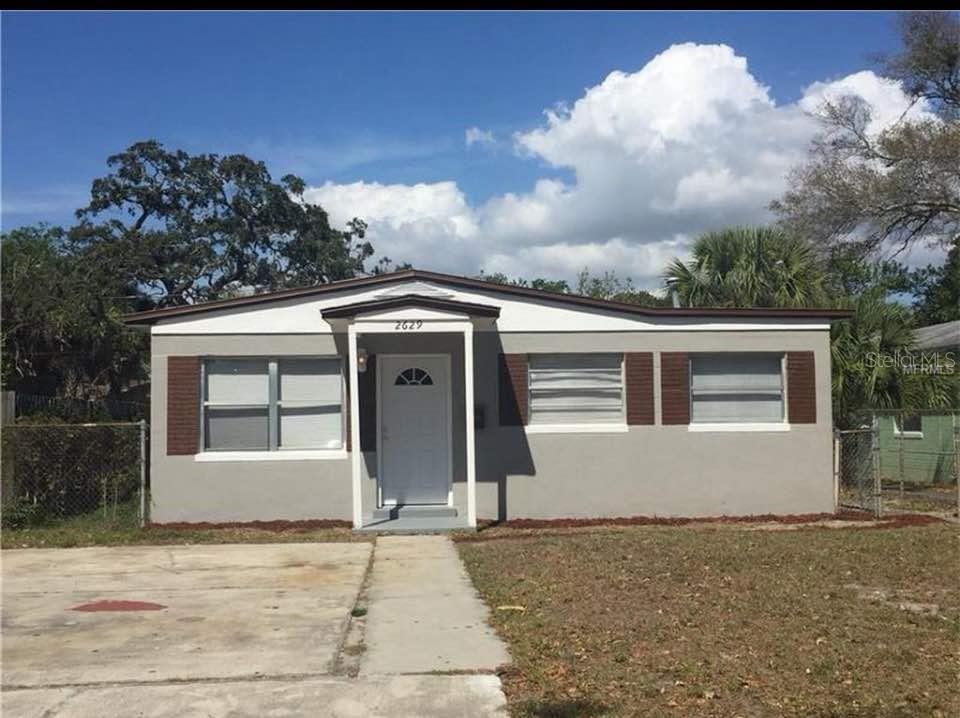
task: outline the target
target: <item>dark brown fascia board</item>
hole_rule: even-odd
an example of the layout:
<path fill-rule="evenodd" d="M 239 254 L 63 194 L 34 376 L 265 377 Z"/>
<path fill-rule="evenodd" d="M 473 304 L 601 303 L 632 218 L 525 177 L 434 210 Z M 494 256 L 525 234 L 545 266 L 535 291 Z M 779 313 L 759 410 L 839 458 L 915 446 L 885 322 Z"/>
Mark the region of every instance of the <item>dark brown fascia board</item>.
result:
<path fill-rule="evenodd" d="M 363 312 L 388 310 L 398 308 L 414 306 L 445 311 L 452 311 L 467 314 L 471 316 L 497 318 L 500 314 L 500 307 L 437 298 L 414 294 L 408 294 L 384 299 L 377 299 L 329 308 L 322 310 L 321 314 L 325 319 L 332 318 L 349 318 Z"/>
<path fill-rule="evenodd" d="M 476 279 L 422 270 L 408 269 L 390 273 L 342 280 L 325 284 L 229 299 L 208 301 L 200 304 L 156 309 L 125 315 L 124 321 L 129 324 L 150 324 L 167 318 L 330 293 L 346 290 L 386 284 L 406 280 L 430 281 L 449 286 L 517 296 L 537 300 L 634 315 L 673 317 L 713 317 L 843 319 L 852 316 L 852 310 L 802 308 L 792 309 L 770 308 L 692 308 L 648 307 L 622 302 L 597 299 L 579 295 L 558 293 L 526 287 L 499 284 Z"/>

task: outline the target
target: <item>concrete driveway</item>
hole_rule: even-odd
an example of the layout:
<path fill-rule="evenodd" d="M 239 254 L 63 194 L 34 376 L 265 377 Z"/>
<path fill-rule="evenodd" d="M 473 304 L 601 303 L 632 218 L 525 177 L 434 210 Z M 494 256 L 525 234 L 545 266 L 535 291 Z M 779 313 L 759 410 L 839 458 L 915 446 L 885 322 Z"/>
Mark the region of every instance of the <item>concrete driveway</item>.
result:
<path fill-rule="evenodd" d="M 330 543 L 9 550 L 2 552 L 3 594 L 3 714 L 21 716 L 166 716 L 199 714 L 212 716 L 389 715 L 487 715 L 503 706 L 499 682 L 495 675 L 436 675 L 429 666 L 372 675 L 362 670 L 365 619 L 350 619 L 358 600 L 375 616 L 377 603 L 365 604 L 373 547 L 372 543 Z M 404 655 L 403 645 L 390 643 L 385 650 Z"/>
<path fill-rule="evenodd" d="M 162 547 L 129 547 L 4 551 L 3 556 L 3 685 L 8 686 L 65 685 L 87 683 L 200 679 L 330 672 L 370 557 L 370 543 L 218 545 Z M 158 610 L 82 612 L 72 609 L 101 600 L 140 601 L 164 606 Z"/>

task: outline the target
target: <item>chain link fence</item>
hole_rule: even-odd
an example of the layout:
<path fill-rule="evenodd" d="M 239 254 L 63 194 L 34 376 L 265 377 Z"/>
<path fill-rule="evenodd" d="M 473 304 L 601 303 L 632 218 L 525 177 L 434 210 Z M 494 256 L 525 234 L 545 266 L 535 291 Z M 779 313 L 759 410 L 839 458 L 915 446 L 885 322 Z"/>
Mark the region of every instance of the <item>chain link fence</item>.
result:
<path fill-rule="evenodd" d="M 870 425 L 861 428 L 835 431 L 834 461 L 839 507 L 867 510 L 876 515 L 887 513 L 934 513 L 960 516 L 960 414 L 931 410 L 911 413 L 896 411 L 876 412 Z"/>
<path fill-rule="evenodd" d="M 879 514 L 881 510 L 875 449 L 875 431 L 871 428 L 853 429 L 835 431 L 834 449 L 834 463 L 838 496 L 838 505 L 842 508 L 857 509 Z"/>
<path fill-rule="evenodd" d="M 146 523 L 148 506 L 146 485 L 147 437 L 145 420 L 133 423 L 68 424 L 64 423 L 9 423 L 0 428 L 0 468 L 2 479 L 2 525 L 4 529 L 18 529 L 42 526 L 63 525 L 91 528 L 114 528 L 142 526 Z"/>

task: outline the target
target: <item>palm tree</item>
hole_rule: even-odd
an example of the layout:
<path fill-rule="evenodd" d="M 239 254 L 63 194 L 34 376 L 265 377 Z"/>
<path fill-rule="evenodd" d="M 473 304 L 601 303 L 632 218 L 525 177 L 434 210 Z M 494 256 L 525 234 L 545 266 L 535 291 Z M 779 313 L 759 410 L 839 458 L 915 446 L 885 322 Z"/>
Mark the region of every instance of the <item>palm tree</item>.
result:
<path fill-rule="evenodd" d="M 686 263 L 676 258 L 668 267 L 664 276 L 666 283 L 677 291 L 683 306 L 802 307 L 822 304 L 826 301 L 825 275 L 815 249 L 807 242 L 789 235 L 775 227 L 735 227 L 701 235 L 694 243 L 692 260 Z"/>
<path fill-rule="evenodd" d="M 883 289 L 865 292 L 856 298 L 839 302 L 855 311 L 850 319 L 834 323 L 831 329 L 832 388 L 834 421 L 839 428 L 853 428 L 869 422 L 872 411 L 878 409 L 916 410 L 951 407 L 955 405 L 958 389 L 956 376 L 910 372 L 901 362 L 914 348 L 910 313 L 902 306 L 885 301 Z"/>

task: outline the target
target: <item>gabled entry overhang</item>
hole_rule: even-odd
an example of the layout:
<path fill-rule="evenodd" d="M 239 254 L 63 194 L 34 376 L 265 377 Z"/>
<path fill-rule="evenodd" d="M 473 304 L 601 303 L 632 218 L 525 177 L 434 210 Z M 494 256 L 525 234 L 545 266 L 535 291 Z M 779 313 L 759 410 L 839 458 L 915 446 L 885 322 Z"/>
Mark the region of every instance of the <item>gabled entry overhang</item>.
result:
<path fill-rule="evenodd" d="M 352 303 L 324 309 L 321 314 L 324 319 L 363 319 L 379 315 L 388 317 L 397 310 L 416 308 L 467 318 L 480 318 L 497 319 L 500 314 L 500 307 L 466 302 L 417 294 L 406 294 Z"/>
<path fill-rule="evenodd" d="M 424 333 L 454 333 L 463 336 L 463 377 L 450 376 L 450 381 L 462 381 L 465 413 L 463 419 L 465 428 L 467 523 L 469 527 L 476 527 L 476 464 L 474 410 L 474 329 L 493 327 L 501 314 L 498 306 L 461 301 L 440 294 L 432 296 L 422 292 L 384 293 L 377 297 L 322 309 L 321 316 L 334 330 L 346 332 L 349 359 L 348 382 L 350 387 L 358 387 L 360 344 L 363 336 L 392 334 L 408 336 Z M 361 482 L 361 452 L 355 449 L 351 454 L 351 465 L 354 529 L 362 529 L 364 515 Z M 359 392 L 353 389 L 349 392 L 350 418 L 348 429 L 354 447 L 360 447 L 359 422 L 360 413 Z"/>

